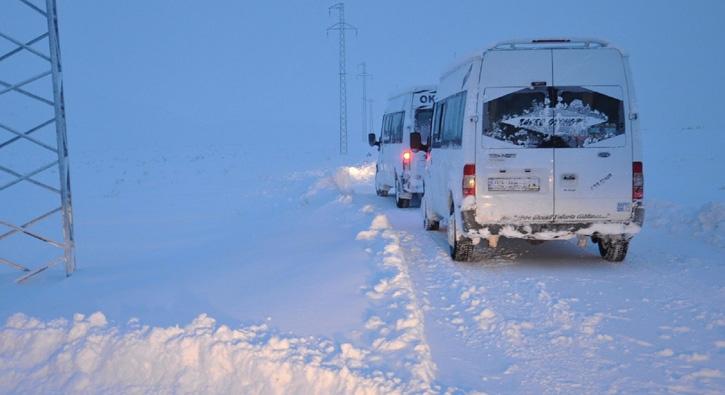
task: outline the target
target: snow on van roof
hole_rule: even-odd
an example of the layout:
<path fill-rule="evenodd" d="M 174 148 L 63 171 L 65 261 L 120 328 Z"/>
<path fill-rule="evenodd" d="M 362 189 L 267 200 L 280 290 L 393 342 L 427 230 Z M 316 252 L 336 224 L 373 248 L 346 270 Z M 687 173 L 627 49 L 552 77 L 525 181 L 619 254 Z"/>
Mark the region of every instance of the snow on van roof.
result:
<path fill-rule="evenodd" d="M 388 98 L 391 99 L 404 95 L 417 92 L 426 91 L 436 90 L 438 85 L 413 85 L 415 86 L 410 86 L 404 89 L 400 89 L 390 94 Z"/>
<path fill-rule="evenodd" d="M 567 48 L 576 49 L 585 49 L 612 48 L 618 50 L 624 56 L 628 56 L 621 48 L 614 46 L 605 40 L 593 38 L 572 37 L 564 38 L 525 38 L 508 40 L 497 42 L 469 53 L 468 55 L 458 58 L 447 67 L 444 75 L 474 60 L 482 57 L 485 52 L 497 50 L 519 50 L 524 49 L 528 50 L 537 49 Z"/>

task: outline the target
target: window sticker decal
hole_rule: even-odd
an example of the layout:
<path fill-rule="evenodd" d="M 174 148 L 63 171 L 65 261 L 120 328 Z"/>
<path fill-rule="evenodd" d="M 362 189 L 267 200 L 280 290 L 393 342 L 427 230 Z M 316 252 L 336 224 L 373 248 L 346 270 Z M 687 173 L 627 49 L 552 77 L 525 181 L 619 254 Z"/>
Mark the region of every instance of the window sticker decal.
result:
<path fill-rule="evenodd" d="M 553 87 L 545 88 L 523 89 L 484 103 L 484 125 L 483 135 L 523 148 L 580 148 L 595 144 L 599 147 L 605 146 L 601 142 L 625 133 L 623 102 L 618 99 L 580 87 Z M 612 140 L 612 144 L 621 145 L 623 140 Z"/>

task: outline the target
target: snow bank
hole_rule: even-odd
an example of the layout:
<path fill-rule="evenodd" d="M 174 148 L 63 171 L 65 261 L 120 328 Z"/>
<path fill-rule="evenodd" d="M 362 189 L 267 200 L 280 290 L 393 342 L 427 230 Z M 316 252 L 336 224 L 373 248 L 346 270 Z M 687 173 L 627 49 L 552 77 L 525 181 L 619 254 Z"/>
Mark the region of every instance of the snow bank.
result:
<path fill-rule="evenodd" d="M 648 202 L 645 221 L 645 226 L 649 225 L 660 228 L 665 228 L 675 234 L 695 237 L 718 247 L 725 248 L 725 204 L 718 202 L 709 202 L 697 208 L 686 208 L 673 203 L 661 201 Z"/>
<path fill-rule="evenodd" d="M 20 314 L 12 315 L 0 331 L 0 393 L 275 393 L 347 393 L 366 394 L 399 392 L 399 387 L 380 372 L 368 373 L 360 369 L 359 356 L 362 352 L 347 345 L 339 348 L 329 341 L 312 338 L 286 338 L 273 335 L 265 325 L 234 329 L 223 325 L 217 326 L 212 318 L 202 314 L 186 327 L 156 327 L 140 326 L 136 320 L 129 321 L 128 328 L 109 326 L 102 312 L 86 317 L 78 313 L 71 322 L 63 319 L 45 322 Z"/>
<path fill-rule="evenodd" d="M 380 266 L 379 271 L 382 275 L 374 279 L 366 293 L 374 307 L 366 324 L 367 333 L 362 335 L 373 344 L 369 359 L 371 364 L 385 370 L 410 373 L 409 377 L 402 376 L 409 382 L 406 390 L 415 393 L 425 393 L 434 390 L 433 382 L 438 368 L 432 358 L 430 347 L 426 341 L 424 329 L 424 314 L 417 299 L 409 272 L 408 263 L 401 245 L 402 234 L 392 229 L 389 220 L 385 214 L 375 214 L 368 230 L 359 233 L 357 239 L 372 242 L 380 257 L 376 262 Z"/>
<path fill-rule="evenodd" d="M 375 176 L 375 163 L 369 163 L 358 166 L 344 166 L 337 169 L 334 174 L 321 177 L 302 197 L 304 200 L 312 197 L 323 190 L 336 189 L 343 197 L 352 195 L 357 192 L 369 192 L 372 187 L 372 183 Z M 349 202 L 350 198 L 345 201 Z"/>
<path fill-rule="evenodd" d="M 371 184 L 372 181 L 375 176 L 375 164 L 373 163 L 357 166 L 348 166 L 337 169 L 333 179 L 338 190 L 344 194 L 349 194 L 353 193 L 356 186 L 367 185 Z"/>

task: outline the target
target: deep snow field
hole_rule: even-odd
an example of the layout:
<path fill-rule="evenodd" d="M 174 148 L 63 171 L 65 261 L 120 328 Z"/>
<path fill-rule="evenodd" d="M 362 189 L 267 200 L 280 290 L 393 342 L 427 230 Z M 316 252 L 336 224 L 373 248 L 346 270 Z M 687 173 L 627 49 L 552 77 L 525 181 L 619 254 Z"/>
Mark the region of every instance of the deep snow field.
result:
<path fill-rule="evenodd" d="M 584 250 L 565 240 L 535 245 L 507 239 L 494 251 L 478 250 L 478 262 L 457 263 L 448 259 L 445 230 L 423 232 L 418 209 L 397 210 L 391 198 L 376 198 L 371 184 L 374 173 L 373 157 L 323 158 L 313 149 L 281 147 L 259 162 L 259 146 L 195 145 L 171 154 L 143 146 L 102 157 L 90 152 L 72 152 L 79 270 L 68 280 L 59 266 L 22 285 L 13 283 L 19 272 L 0 266 L 0 393 L 394 393 L 446 392 L 489 393 L 720 393 L 725 392 L 725 181 L 719 148 L 725 141 L 720 130 L 686 129 L 644 133 L 647 218 L 643 232 L 633 241 L 627 260 L 621 264 L 604 263 L 591 244 Z M 715 142 L 703 149 L 692 140 Z M 699 173 L 693 186 L 692 169 Z"/>

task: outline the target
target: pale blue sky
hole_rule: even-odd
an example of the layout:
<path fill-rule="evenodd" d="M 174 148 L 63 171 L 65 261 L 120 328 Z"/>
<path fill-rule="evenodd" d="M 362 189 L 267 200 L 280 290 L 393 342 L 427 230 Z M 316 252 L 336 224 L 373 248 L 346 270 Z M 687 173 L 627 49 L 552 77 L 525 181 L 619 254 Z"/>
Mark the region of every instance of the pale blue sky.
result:
<path fill-rule="evenodd" d="M 91 150 L 97 147 L 173 144 L 194 145 L 207 140 L 235 144 L 269 135 L 277 143 L 319 142 L 321 152 L 334 152 L 337 146 L 337 36 L 326 37 L 325 28 L 337 21 L 326 11 L 332 1 L 206 1 L 174 0 L 114 1 L 76 0 L 59 2 L 62 46 L 71 142 L 76 150 Z M 359 35 L 350 34 L 348 57 L 351 148 L 364 149 L 360 136 L 360 81 L 355 77 L 357 63 L 366 61 L 373 75 L 369 95 L 375 99 L 375 116 L 378 123 L 384 100 L 394 89 L 412 84 L 433 82 L 455 57 L 497 41 L 519 37 L 590 36 L 606 39 L 629 51 L 645 129 L 725 126 L 718 113 L 725 84 L 722 74 L 725 69 L 725 1 L 554 1 L 408 1 L 347 1 L 348 22 L 359 27 Z"/>

